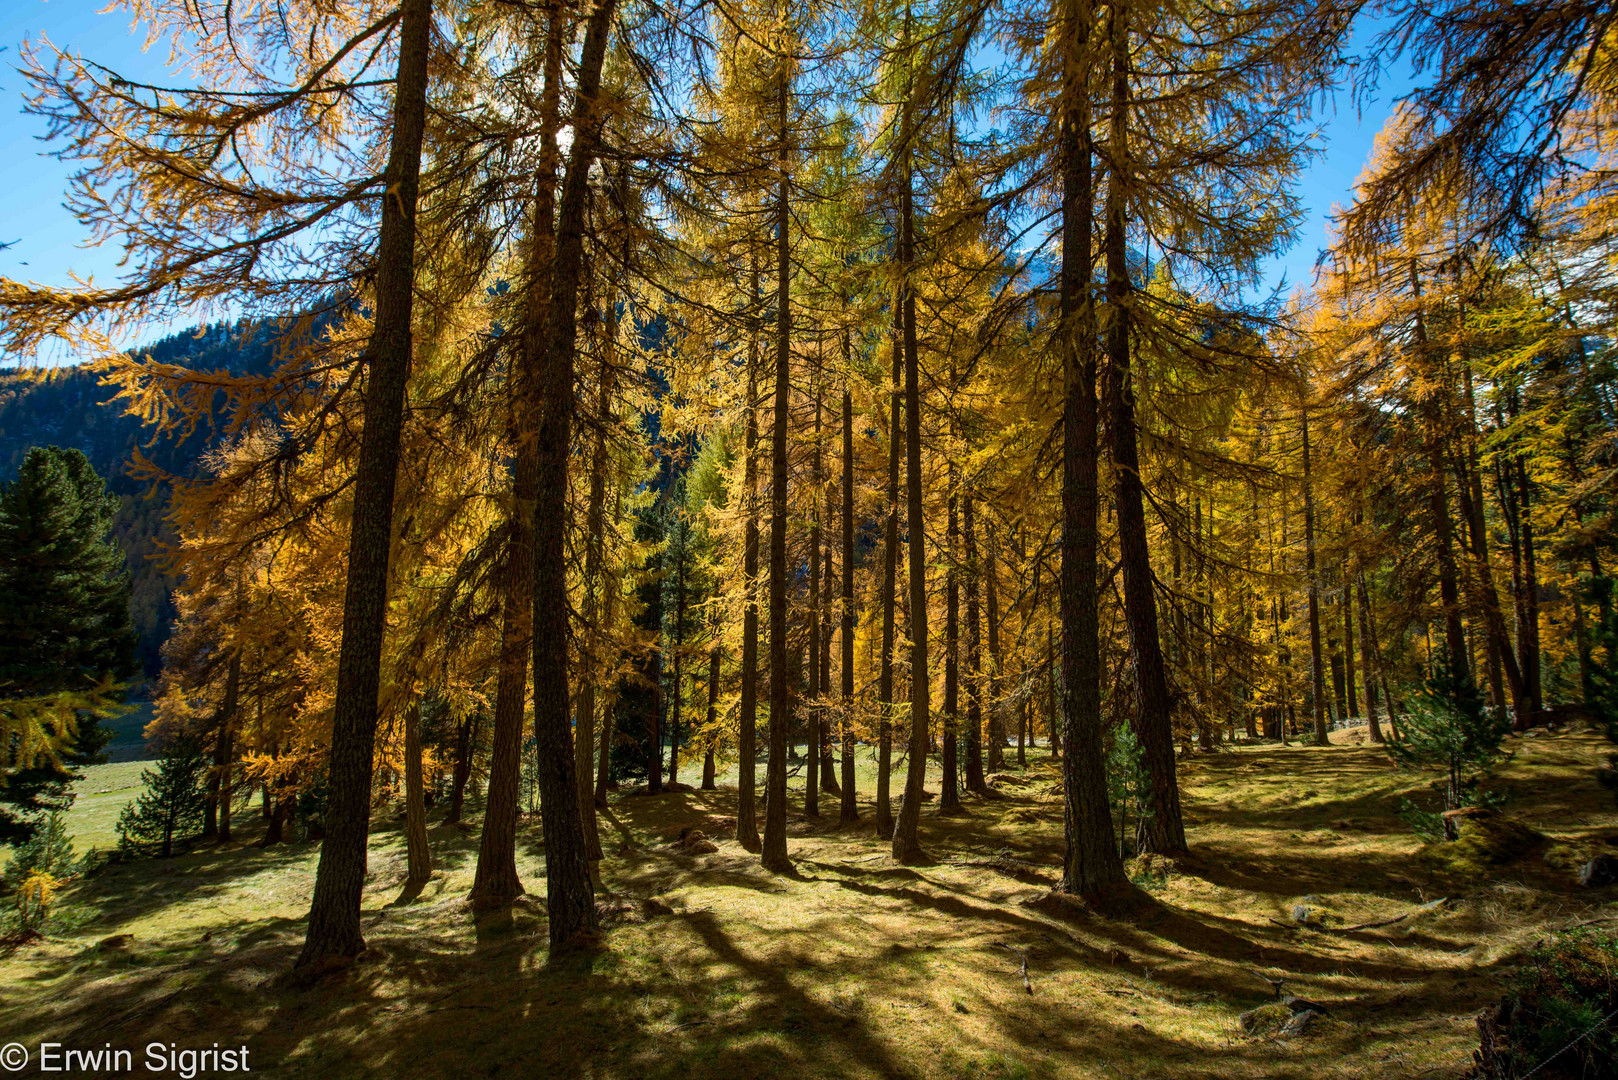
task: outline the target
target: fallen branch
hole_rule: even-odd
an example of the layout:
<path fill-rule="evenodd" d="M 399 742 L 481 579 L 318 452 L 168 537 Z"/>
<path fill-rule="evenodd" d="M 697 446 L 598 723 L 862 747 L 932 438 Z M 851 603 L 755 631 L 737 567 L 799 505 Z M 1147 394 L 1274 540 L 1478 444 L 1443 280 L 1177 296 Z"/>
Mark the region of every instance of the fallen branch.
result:
<path fill-rule="evenodd" d="M 1417 914 L 1436 909 L 1447 902 L 1447 898 L 1440 898 L 1394 917 L 1340 928 L 1328 928 L 1338 932 L 1348 932 L 1383 927 L 1395 924 Z"/>
<path fill-rule="evenodd" d="M 1021 960 L 1021 973 L 1026 992 L 1031 996 L 1033 991 L 1029 975 L 1027 958 L 1026 953 L 997 940 L 993 945 L 1014 953 Z"/>
<path fill-rule="evenodd" d="M 669 1029 L 668 1033 L 671 1034 L 678 1031 L 692 1027 L 705 1025 L 712 1026 L 712 1021 L 708 1020 L 697 1020 L 675 1026 Z"/>

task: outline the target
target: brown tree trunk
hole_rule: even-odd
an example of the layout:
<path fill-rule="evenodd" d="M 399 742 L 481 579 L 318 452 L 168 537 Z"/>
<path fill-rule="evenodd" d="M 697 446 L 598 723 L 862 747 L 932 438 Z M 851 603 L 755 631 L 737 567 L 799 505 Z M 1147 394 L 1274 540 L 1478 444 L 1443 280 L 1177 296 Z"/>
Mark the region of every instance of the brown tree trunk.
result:
<path fill-rule="evenodd" d="M 748 852 L 762 851 L 756 816 L 756 717 L 759 633 L 757 593 L 759 565 L 758 488 L 757 473 L 759 348 L 754 336 L 750 341 L 747 368 L 747 407 L 745 431 L 744 493 L 746 518 L 744 545 L 744 590 L 742 677 L 738 747 L 738 802 L 736 840 Z M 752 276 L 752 308 L 756 312 L 761 304 L 756 264 Z"/>
<path fill-rule="evenodd" d="M 1063 690 L 1058 728 L 1054 710 L 1056 696 L 1055 649 L 1048 640 L 1053 718 L 1053 752 L 1062 754 L 1065 846 L 1062 888 L 1067 893 L 1088 894 L 1125 880 L 1110 813 L 1101 717 L 1098 566 L 1099 554 L 1099 417 L 1096 393 L 1098 369 L 1096 319 L 1091 289 L 1094 191 L 1089 42 L 1094 17 L 1091 0 L 1066 0 L 1059 30 L 1063 64 L 1061 128 L 1062 246 L 1059 346 L 1063 367 L 1063 461 L 1061 559 L 1058 593 L 1062 638 Z"/>
<path fill-rule="evenodd" d="M 989 793 L 985 777 L 983 742 L 981 612 L 979 599 L 980 579 L 975 520 L 975 501 L 969 491 L 962 495 L 962 533 L 966 582 L 966 606 L 965 644 L 967 669 L 966 754 L 964 786 L 966 791 L 986 797 Z"/>
<path fill-rule="evenodd" d="M 579 60 L 572 129 L 574 134 L 560 203 L 548 325 L 549 340 L 540 382 L 543 406 L 537 434 L 540 474 L 535 522 L 534 656 L 533 667 L 535 725 L 539 759 L 539 783 L 546 862 L 549 943 L 553 952 L 595 932 L 597 924 L 592 876 L 579 801 L 569 714 L 568 650 L 570 637 L 565 536 L 567 521 L 567 476 L 573 417 L 578 294 L 582 270 L 588 179 L 599 143 L 602 119 L 598 109 L 602 66 L 613 23 L 615 0 L 602 0 L 589 18 Z"/>
<path fill-rule="evenodd" d="M 783 60 L 777 99 L 780 175 L 776 199 L 776 353 L 772 431 L 771 518 L 769 598 L 770 640 L 770 748 L 766 781 L 766 815 L 761 862 L 765 868 L 779 872 L 790 869 L 786 840 L 787 755 L 791 716 L 788 676 L 786 549 L 788 518 L 787 502 L 791 335 L 789 223 L 790 219 L 787 168 L 788 77 Z"/>
<path fill-rule="evenodd" d="M 1106 241 L 1108 318 L 1106 337 L 1109 358 L 1107 392 L 1110 409 L 1115 498 L 1126 617 L 1135 667 L 1138 710 L 1135 723 L 1152 789 L 1153 814 L 1143 831 L 1144 849 L 1166 854 L 1187 850 L 1176 776 L 1172 713 L 1160 637 L 1144 510 L 1130 364 L 1130 325 L 1127 304 L 1131 290 L 1125 226 L 1126 194 L 1121 176 L 1128 167 L 1127 127 L 1129 93 L 1127 5 L 1114 3 L 1110 18 L 1113 61 L 1110 146 L 1113 174 L 1108 184 Z"/>
<path fill-rule="evenodd" d="M 713 747 L 714 732 L 717 722 L 717 703 L 719 690 L 721 654 L 717 645 L 710 650 L 709 661 L 707 710 L 705 721 L 705 727 L 709 733 L 702 774 L 701 789 L 709 791 L 716 790 L 715 775 L 715 755 Z"/>
<path fill-rule="evenodd" d="M 610 689 L 601 708 L 601 732 L 598 749 L 594 796 L 594 806 L 600 810 L 608 807 L 608 793 L 611 786 L 610 760 L 615 734 L 614 715 L 616 692 Z M 601 625 L 609 629 L 614 626 L 617 612 L 618 587 L 615 573 L 604 582 L 604 594 L 601 609 Z M 621 491 L 615 487 L 613 519 L 615 527 L 621 522 Z"/>
<path fill-rule="evenodd" d="M 959 608 L 959 574 L 957 565 L 959 536 L 958 503 L 958 466 L 952 451 L 947 464 L 948 481 L 945 562 L 946 570 L 946 595 L 944 641 L 944 684 L 940 811 L 952 811 L 960 808 L 957 750 L 959 738 L 958 694 Z"/>
<path fill-rule="evenodd" d="M 852 715 L 854 699 L 854 648 L 855 626 L 854 594 L 853 451 L 853 424 L 851 392 L 845 384 L 842 399 L 842 560 L 840 665 L 842 722 L 841 727 L 841 793 L 840 822 L 851 823 L 858 820 L 854 742 L 852 734 Z M 845 361 L 848 353 L 848 336 L 845 330 L 844 339 Z"/>
<path fill-rule="evenodd" d="M 1377 698 L 1375 674 L 1380 665 L 1372 645 L 1372 615 L 1370 607 L 1368 588 L 1362 573 L 1359 577 L 1357 589 L 1360 607 L 1360 619 L 1359 640 L 1362 658 L 1362 667 L 1370 742 L 1379 744 L 1384 741 L 1377 714 Z"/>
<path fill-rule="evenodd" d="M 1542 709 L 1539 616 L 1540 609 L 1537 570 L 1537 555 L 1533 532 L 1531 488 L 1524 458 L 1520 456 L 1515 460 L 1520 498 L 1519 523 L 1524 574 L 1523 616 L 1519 629 L 1519 649 L 1522 659 L 1522 675 L 1526 702 L 1532 718 L 1537 718 Z"/>
<path fill-rule="evenodd" d="M 833 504 L 837 485 L 833 482 L 827 490 L 825 505 L 826 526 L 822 530 L 823 545 L 822 558 L 823 581 L 820 599 L 821 603 L 820 618 L 819 700 L 818 709 L 820 737 L 821 791 L 823 795 L 841 798 L 841 789 L 837 779 L 832 750 L 833 730 L 830 707 L 826 703 L 831 700 L 831 642 L 833 637 L 831 607 L 836 583 L 833 552 L 834 532 L 830 525 Z"/>
<path fill-rule="evenodd" d="M 456 754 L 452 775 L 450 806 L 444 821 L 448 824 L 460 822 L 463 816 L 466 789 L 470 778 L 478 713 L 474 711 L 466 716 L 457 727 Z"/>
<path fill-rule="evenodd" d="M 902 443 L 901 413 L 903 369 L 903 324 L 902 307 L 896 294 L 894 309 L 895 331 L 892 346 L 888 480 L 886 492 L 888 511 L 884 534 L 882 606 L 883 610 L 883 632 L 879 687 L 878 772 L 876 784 L 875 828 L 878 839 L 892 839 L 894 826 L 890 803 L 892 726 L 895 709 L 894 651 L 896 646 L 896 625 L 899 512 L 898 480 Z"/>
<path fill-rule="evenodd" d="M 539 480 L 538 446 L 532 435 L 539 415 L 538 382 L 544 359 L 554 245 L 554 195 L 558 166 L 557 131 L 559 124 L 564 17 L 557 7 L 549 12 L 546 34 L 540 120 L 541 154 L 534 191 L 533 216 L 526 271 L 527 309 L 513 373 L 511 411 L 514 454 L 510 532 L 505 565 L 502 630 L 488 786 L 477 868 L 470 898 L 476 907 L 505 904 L 525 892 L 516 871 L 515 844 L 520 795 L 522 727 L 528 688 L 528 653 L 532 646 L 534 599 L 534 526 Z"/>
<path fill-rule="evenodd" d="M 420 701 L 418 697 L 406 708 L 404 718 L 405 740 L 407 863 L 407 884 L 420 887 L 431 878 L 432 860 L 427 831 L 422 757 Z"/>
<path fill-rule="evenodd" d="M 811 393 L 814 399 L 814 416 L 811 475 L 809 538 L 809 597 L 807 659 L 807 703 L 805 709 L 806 749 L 804 817 L 819 817 L 818 809 L 821 750 L 820 707 L 814 700 L 819 692 L 821 652 L 821 587 L 820 510 L 822 451 L 822 413 L 819 382 L 819 365 L 816 361 L 811 378 Z"/>
<path fill-rule="evenodd" d="M 992 772 L 1005 769 L 1004 751 L 1006 740 L 1004 709 L 1001 701 L 1002 663 L 1000 644 L 1000 611 L 998 597 L 998 541 L 996 531 L 991 527 L 989 515 L 984 515 L 985 552 L 986 556 L 984 576 L 989 656 L 989 669 L 986 680 L 988 701 L 988 755 L 987 766 Z"/>
<path fill-rule="evenodd" d="M 917 836 L 928 751 L 929 714 L 928 621 L 926 585 L 926 549 L 923 513 L 924 481 L 921 470 L 919 364 L 915 307 L 915 292 L 910 280 L 915 257 L 914 220 L 911 168 L 911 131 L 910 104 L 906 102 L 901 148 L 899 257 L 902 269 L 901 282 L 905 384 L 909 593 L 910 597 L 911 679 L 910 735 L 905 790 L 893 836 L 892 854 L 900 862 L 915 861 L 923 855 Z"/>
<path fill-rule="evenodd" d="M 1355 717 L 1359 716 L 1354 655 L 1353 598 L 1353 585 L 1345 572 L 1342 589 L 1343 629 L 1343 650 L 1347 712 L 1346 716 Z"/>
<path fill-rule="evenodd" d="M 596 811 L 596 727 L 599 669 L 597 650 L 606 644 L 611 628 L 610 600 L 604 602 L 605 542 L 605 491 L 609 457 L 606 434 L 613 422 L 612 402 L 615 389 L 614 346 L 618 331 L 616 304 L 609 301 L 598 380 L 598 410 L 586 515 L 585 597 L 583 615 L 588 641 L 579 651 L 579 686 L 575 725 L 575 769 L 578 782 L 581 815 L 589 858 L 598 864 L 602 855 Z M 626 182 L 620 179 L 621 192 Z"/>
<path fill-rule="evenodd" d="M 1311 704 L 1314 722 L 1314 741 L 1321 746 L 1329 745 L 1329 727 L 1321 634 L 1319 578 L 1315 545 L 1315 520 L 1308 409 L 1306 404 L 1300 411 L 1302 443 L 1305 549 L 1308 596 L 1308 620 L 1311 656 Z"/>
<path fill-rule="evenodd" d="M 365 872 L 379 684 L 393 527 L 393 509 L 406 386 L 411 365 L 415 222 L 428 84 L 428 59 L 433 19 L 432 0 L 402 0 L 391 144 L 383 180 L 372 333 L 360 362 L 367 372 L 359 461 L 354 479 L 348 569 L 333 716 L 326 829 L 318 865 L 305 943 L 295 967 L 310 972 L 351 959 L 364 950 L 359 913 Z"/>
<path fill-rule="evenodd" d="M 1446 653 L 1450 675 L 1460 683 L 1470 678 L 1470 666 L 1461 615 L 1457 570 L 1453 550 L 1453 530 L 1448 508 L 1443 453 L 1450 433 L 1444 429 L 1440 393 L 1429 392 L 1422 405 L 1429 473 L 1429 511 L 1435 534 L 1441 605 L 1444 618 Z M 1417 302 L 1414 326 L 1415 345 L 1420 362 L 1437 378 L 1441 367 L 1430 353 L 1421 301 L 1422 291 L 1416 264 L 1412 258 L 1409 268 L 1412 293 Z"/>
<path fill-rule="evenodd" d="M 222 844 L 231 840 L 231 774 L 234 764 L 234 727 L 238 708 L 241 667 L 240 647 L 234 647 L 228 664 L 225 689 L 216 725 L 215 755 L 213 772 L 209 782 L 209 797 L 203 835 L 214 838 Z"/>

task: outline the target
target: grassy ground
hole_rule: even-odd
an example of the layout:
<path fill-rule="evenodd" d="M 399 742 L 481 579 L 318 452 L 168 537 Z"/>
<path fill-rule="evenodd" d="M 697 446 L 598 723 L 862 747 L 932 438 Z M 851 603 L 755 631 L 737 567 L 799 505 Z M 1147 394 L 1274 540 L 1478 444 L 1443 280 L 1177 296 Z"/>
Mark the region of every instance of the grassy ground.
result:
<path fill-rule="evenodd" d="M 868 766 L 859 829 L 836 828 L 836 799 L 824 800 L 820 822 L 803 821 L 793 789 L 792 875 L 769 875 L 727 838 L 734 792 L 617 797 L 602 822 L 609 930 L 598 951 L 547 964 L 543 904 L 526 900 L 509 913 L 475 917 L 464 904 L 476 856 L 476 831 L 439 825 L 431 833 L 441 873 L 417 896 L 403 890 L 403 843 L 396 817 L 378 818 L 362 915 L 370 951 L 354 969 L 306 989 L 278 982 L 299 948 L 317 852 L 315 845 L 251 848 L 258 820 L 247 812 L 239 843 L 170 860 L 112 867 L 64 892 L 62 930 L 0 958 L 0 1039 L 91 1046 L 247 1044 L 255 1072 L 316 1077 L 529 1075 L 591 1078 L 802 1076 L 853 1077 L 1458 1077 L 1477 1038 L 1472 1016 L 1499 995 L 1516 957 L 1548 928 L 1618 914 L 1618 890 L 1580 890 L 1571 878 L 1575 861 L 1618 841 L 1618 814 L 1591 774 L 1607 745 L 1587 733 L 1512 739 L 1517 756 L 1501 775 L 1513 817 L 1549 835 L 1532 855 L 1499 866 L 1425 851 L 1395 817 L 1401 797 L 1422 793 L 1425 784 L 1346 731 L 1332 748 L 1243 747 L 1181 763 L 1192 858 L 1135 865 L 1137 886 L 1102 909 L 1050 902 L 1061 853 L 1061 804 L 1051 764 L 1037 759 L 998 800 L 970 800 L 966 817 L 922 816 L 931 864 L 902 868 L 869 833 Z M 1298 1040 L 1243 1036 L 1236 1016 L 1270 997 L 1262 975 L 1329 1006 L 1332 1018 Z M 538 823 L 524 822 L 518 862 L 530 889 L 544 889 Z M 665 842 L 687 825 L 721 840 L 718 853 L 687 856 Z M 1298 930 L 1289 925 L 1294 904 L 1325 914 L 1333 931 Z M 1441 898 L 1449 901 L 1382 928 L 1350 930 Z M 1027 955 L 1030 996 L 1012 949 Z"/>

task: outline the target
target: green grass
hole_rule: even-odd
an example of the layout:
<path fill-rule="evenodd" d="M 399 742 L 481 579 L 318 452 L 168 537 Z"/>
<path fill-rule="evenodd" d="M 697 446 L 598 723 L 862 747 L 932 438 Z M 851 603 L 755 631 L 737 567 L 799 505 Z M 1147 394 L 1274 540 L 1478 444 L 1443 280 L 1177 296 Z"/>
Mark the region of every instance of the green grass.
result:
<path fill-rule="evenodd" d="M 772 875 L 728 838 L 736 792 L 619 793 L 601 819 L 606 932 L 598 950 L 551 963 L 546 956 L 543 847 L 536 819 L 522 820 L 517 867 L 531 895 L 504 912 L 476 915 L 465 903 L 478 853 L 477 805 L 467 828 L 430 821 L 437 875 L 421 891 L 405 888 L 401 823 L 391 806 L 374 819 L 361 916 L 369 951 L 354 968 L 309 987 L 278 982 L 300 948 L 320 846 L 310 842 L 259 848 L 259 815 L 242 811 L 232 844 L 201 846 L 177 858 L 118 864 L 64 889 L 49 938 L 0 955 L 0 1031 L 7 1039 L 140 1047 L 148 1041 L 252 1046 L 256 1070 L 311 1077 L 538 1075 L 618 1080 L 687 1077 L 1111 1078 L 1348 1080 L 1367 1076 L 1459 1077 L 1478 1038 L 1472 1016 L 1499 998 L 1524 954 L 1549 929 L 1611 914 L 1618 889 L 1579 890 L 1570 861 L 1618 842 L 1618 814 L 1590 774 L 1609 748 L 1597 735 L 1525 737 L 1497 782 L 1512 795 L 1510 813 L 1568 850 L 1563 862 L 1534 857 L 1479 877 L 1433 862 L 1396 816 L 1399 801 L 1429 783 L 1370 746 L 1246 747 L 1180 761 L 1192 857 L 1152 863 L 1152 892 L 1129 891 L 1098 906 L 1052 900 L 1062 849 L 1058 773 L 1039 751 L 1024 776 L 995 799 L 969 798 L 963 818 L 923 807 L 920 836 L 933 861 L 900 867 L 871 832 L 870 773 L 861 754 L 860 826 L 838 827 L 836 798 L 825 799 L 817 822 L 801 816 L 801 772 L 789 792 L 791 875 Z M 1301 1041 L 1245 1035 L 1236 1017 L 1271 997 L 1262 976 L 1332 1008 L 1332 1018 Z M 134 793 L 114 791 L 117 766 L 104 766 L 85 782 L 83 837 Z M 1298 931 L 1288 916 L 1302 902 L 1340 927 L 1404 916 L 1382 927 L 1352 932 Z M 721 850 L 694 857 L 664 844 L 684 826 L 704 829 Z M 1034 874 L 1013 874 L 992 856 L 1004 847 Z M 1016 952 L 1026 956 L 1033 994 L 1024 991 Z"/>
<path fill-rule="evenodd" d="M 144 769 L 153 767 L 150 761 L 130 760 L 86 767 L 83 779 L 76 785 L 74 802 L 67 814 L 68 830 L 73 837 L 75 850 L 82 855 L 93 847 L 104 851 L 117 847 L 116 823 L 121 811 L 144 790 L 142 775 Z"/>

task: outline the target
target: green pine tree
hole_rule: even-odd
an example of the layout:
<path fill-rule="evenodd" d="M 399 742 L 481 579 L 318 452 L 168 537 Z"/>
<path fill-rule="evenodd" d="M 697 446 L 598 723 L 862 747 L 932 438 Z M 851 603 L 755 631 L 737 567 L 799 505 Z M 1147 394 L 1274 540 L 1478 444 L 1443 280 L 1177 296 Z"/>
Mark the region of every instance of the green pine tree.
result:
<path fill-rule="evenodd" d="M 109 534 L 117 503 L 82 451 L 37 446 L 27 453 L 15 481 L 0 485 L 0 842 L 25 842 L 44 815 L 71 804 L 70 786 L 83 766 L 96 761 L 109 736 L 97 722 L 116 710 L 117 689 L 113 682 L 134 672 L 134 633 L 129 613 L 130 580 L 124 556 Z"/>
<path fill-rule="evenodd" d="M 1400 720 L 1400 740 L 1387 744 L 1390 753 L 1399 763 L 1442 772 L 1444 784 L 1441 812 L 1425 811 L 1405 800 L 1400 814 L 1419 831 L 1436 838 L 1441 828 L 1445 839 L 1456 838 L 1454 824 L 1440 813 L 1483 803 L 1479 783 L 1497 764 L 1511 757 L 1502 744 L 1510 728 L 1510 718 L 1485 706 L 1476 685 L 1468 678 L 1457 679 L 1441 659 L 1431 678 L 1411 703 L 1407 715 Z"/>
<path fill-rule="evenodd" d="M 158 761 L 156 767 L 143 770 L 144 792 L 121 812 L 117 825 L 120 852 L 129 855 L 155 855 L 166 858 L 174 854 L 176 846 L 200 835 L 206 807 L 205 779 L 208 763 L 195 743 L 183 742 L 171 747 Z"/>

